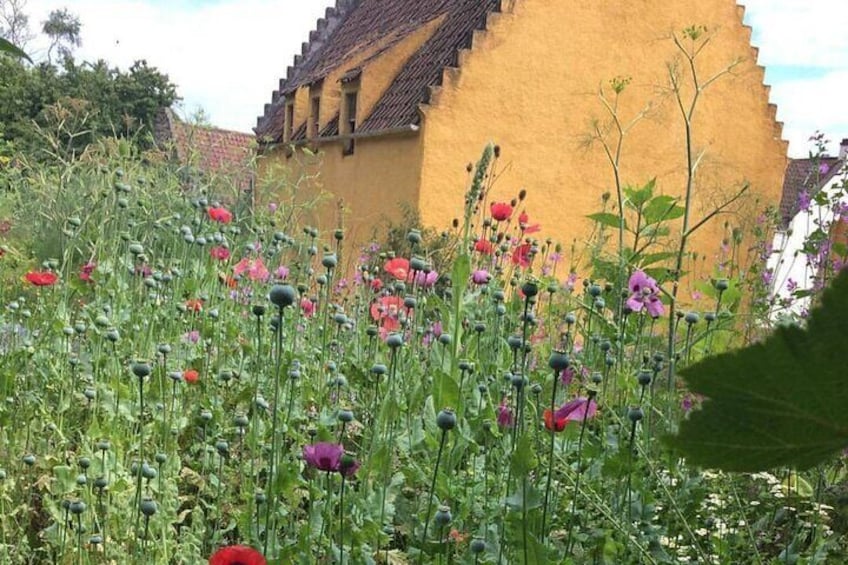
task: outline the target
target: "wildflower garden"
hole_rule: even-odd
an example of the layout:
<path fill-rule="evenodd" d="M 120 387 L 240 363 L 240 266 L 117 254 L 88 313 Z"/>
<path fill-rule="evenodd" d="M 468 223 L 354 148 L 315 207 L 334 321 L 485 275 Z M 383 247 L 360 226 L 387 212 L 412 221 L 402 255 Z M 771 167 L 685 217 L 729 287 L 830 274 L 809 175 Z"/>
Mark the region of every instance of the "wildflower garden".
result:
<path fill-rule="evenodd" d="M 255 204 L 221 179 L 213 181 L 138 152 L 127 140 L 102 140 L 77 159 L 4 170 L 0 380 L 0 560 L 5 563 L 204 563 L 351 563 L 839 563 L 846 557 L 844 417 L 829 412 L 827 397 L 843 398 L 835 379 L 810 387 L 817 374 L 834 378 L 832 334 L 844 325 L 844 277 L 812 312 L 808 328 L 769 329 L 761 270 L 722 260 L 685 309 L 671 297 L 679 279 L 661 265 L 674 257 L 648 249 L 625 260 L 599 250 L 617 235 L 607 211 L 597 216 L 596 245 L 582 254 L 536 238 L 531 191 L 504 202 L 491 199 L 498 149 L 488 146 L 474 168 L 454 230 L 442 234 L 411 228 L 389 246 L 377 240 L 351 257 L 343 229 L 323 233 L 301 222 L 303 206 L 279 189 Z M 652 186 L 622 189 L 627 214 L 640 215 L 642 226 L 665 226 L 687 212 Z M 794 360 L 791 344 L 807 348 L 809 368 L 772 401 L 767 390 L 746 391 L 733 369 L 747 362 L 769 374 L 752 374 L 762 386 Z M 821 406 L 814 431 L 803 425 L 807 406 Z M 776 405 L 797 420 L 789 423 L 769 407 Z M 772 359 L 753 358 L 759 348 Z"/>

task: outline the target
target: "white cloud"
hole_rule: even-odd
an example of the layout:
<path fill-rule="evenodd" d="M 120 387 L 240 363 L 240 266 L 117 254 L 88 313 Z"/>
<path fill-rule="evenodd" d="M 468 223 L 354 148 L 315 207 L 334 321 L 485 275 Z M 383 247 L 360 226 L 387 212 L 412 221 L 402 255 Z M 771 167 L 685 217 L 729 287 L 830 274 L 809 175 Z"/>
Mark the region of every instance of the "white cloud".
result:
<path fill-rule="evenodd" d="M 332 0 L 29 0 L 27 9 L 35 29 L 52 9 L 66 7 L 81 17 L 83 45 L 76 54 L 83 59 L 103 58 L 124 68 L 141 57 L 167 74 L 178 86 L 187 114 L 202 106 L 217 126 L 249 132 L 296 53 Z M 778 106 L 778 119 L 784 122 L 784 137 L 790 141 L 790 155 L 805 155 L 809 147 L 807 139 L 816 129 L 824 131 L 835 141 L 848 136 L 848 32 L 848 0 L 740 0 L 746 7 L 746 22 L 753 27 L 754 44 L 760 48 L 759 63 L 767 67 L 766 82 L 772 85 L 771 98 Z M 805 72 L 796 76 L 786 70 L 794 66 Z M 782 69 L 780 73 L 768 72 L 769 66 Z"/>
<path fill-rule="evenodd" d="M 37 28 L 51 10 L 66 7 L 81 18 L 83 46 L 76 51 L 78 58 L 89 60 L 102 58 L 125 69 L 138 59 L 146 59 L 149 64 L 168 74 L 184 101 L 184 111 L 190 114 L 199 106 L 205 109 L 213 123 L 222 127 L 249 132 L 274 89 L 320 17 L 333 0 L 222 0 L 213 2 L 117 0 L 29 0 L 27 7 L 33 28 Z"/>

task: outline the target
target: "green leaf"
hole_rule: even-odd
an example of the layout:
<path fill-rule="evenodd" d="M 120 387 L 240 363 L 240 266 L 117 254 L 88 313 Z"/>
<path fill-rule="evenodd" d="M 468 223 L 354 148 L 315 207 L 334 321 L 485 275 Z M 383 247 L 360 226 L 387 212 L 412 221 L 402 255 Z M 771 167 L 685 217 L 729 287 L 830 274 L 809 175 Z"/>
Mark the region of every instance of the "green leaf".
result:
<path fill-rule="evenodd" d="M 521 477 L 525 476 L 531 471 L 536 468 L 537 463 L 536 456 L 533 446 L 532 434 L 525 433 L 521 437 L 518 442 L 511 457 L 511 468 L 513 477 Z"/>
<path fill-rule="evenodd" d="M 437 370 L 433 377 L 433 397 L 434 406 L 443 407 L 454 407 L 458 406 L 460 395 L 459 385 L 453 377 L 445 371 Z"/>
<path fill-rule="evenodd" d="M 620 219 L 619 215 L 608 213 L 596 213 L 586 216 L 591 220 L 605 226 L 618 229 L 620 225 Z M 627 225 L 624 221 L 624 228 L 627 229 Z"/>
<path fill-rule="evenodd" d="M 33 62 L 28 55 L 22 50 L 4 38 L 0 38 L 0 52 L 9 54 L 15 57 L 24 59 L 31 63 Z"/>
<path fill-rule="evenodd" d="M 848 446 L 848 388 L 845 376 L 845 354 L 848 349 L 848 271 L 844 271 L 823 294 L 821 304 L 811 312 L 806 329 L 795 327 L 781 327 L 763 342 L 738 351 L 709 358 L 681 372 L 691 391 L 707 396 L 702 408 L 682 423 L 679 435 L 668 441 L 694 464 L 731 471 L 754 472 L 785 466 L 807 469 L 823 461 Z"/>
<path fill-rule="evenodd" d="M 654 178 L 649 181 L 646 185 L 638 189 L 634 189 L 631 187 L 626 187 L 624 191 L 628 201 L 633 207 L 637 209 L 641 207 L 652 198 L 654 189 L 656 184 L 656 179 Z"/>
<path fill-rule="evenodd" d="M 685 212 L 684 208 L 676 204 L 676 198 L 665 195 L 660 195 L 650 201 L 644 208 L 643 213 L 646 225 L 651 225 L 663 221 L 668 221 L 676 219 L 683 216 Z"/>

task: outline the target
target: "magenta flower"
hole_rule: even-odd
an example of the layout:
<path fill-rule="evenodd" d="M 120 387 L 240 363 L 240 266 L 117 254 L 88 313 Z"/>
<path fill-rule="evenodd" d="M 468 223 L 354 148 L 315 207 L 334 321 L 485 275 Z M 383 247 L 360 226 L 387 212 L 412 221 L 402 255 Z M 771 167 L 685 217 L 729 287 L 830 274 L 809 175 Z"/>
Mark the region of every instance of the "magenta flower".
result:
<path fill-rule="evenodd" d="M 511 409 L 507 405 L 506 399 L 503 399 L 497 410 L 497 423 L 499 427 L 506 428 L 510 428 L 514 426 L 514 418 Z"/>
<path fill-rule="evenodd" d="M 569 366 L 563 370 L 560 374 L 560 381 L 562 385 L 567 386 L 571 384 L 575 375 L 575 372 L 573 368 Z"/>
<path fill-rule="evenodd" d="M 656 318 L 664 314 L 664 307 L 659 296 L 659 288 L 655 280 L 643 271 L 637 270 L 631 276 L 628 284 L 631 295 L 626 302 L 627 307 L 634 312 L 641 312 L 643 307 L 652 318 Z"/>
<path fill-rule="evenodd" d="M 289 274 L 290 271 L 289 271 L 288 267 L 280 265 L 275 272 L 275 275 L 278 280 L 282 280 L 286 279 Z"/>
<path fill-rule="evenodd" d="M 597 414 L 597 403 L 592 399 L 584 397 L 579 397 L 564 404 L 554 412 L 554 419 L 557 421 L 565 420 L 566 421 L 581 421 L 591 419 Z"/>
<path fill-rule="evenodd" d="M 811 199 L 808 191 L 805 189 L 798 193 L 798 205 L 799 211 L 805 212 L 809 210 L 811 202 Z"/>
<path fill-rule="evenodd" d="M 314 444 L 303 446 L 303 457 L 308 465 L 322 471 L 332 472 L 336 472 L 340 470 L 341 459 L 344 454 L 344 450 L 343 445 L 326 442 L 321 442 Z"/>
<path fill-rule="evenodd" d="M 478 269 L 473 272 L 472 277 L 472 282 L 477 285 L 483 285 L 488 283 L 490 279 L 490 275 L 487 270 L 483 269 Z"/>
<path fill-rule="evenodd" d="M 439 276 L 436 271 L 431 271 L 427 273 L 421 271 L 415 272 L 415 280 L 416 284 L 424 288 L 428 288 L 433 286 L 437 281 Z"/>
<path fill-rule="evenodd" d="M 340 458 L 339 472 L 344 476 L 348 478 L 352 477 L 361 466 L 361 462 L 353 458 L 350 456 Z"/>

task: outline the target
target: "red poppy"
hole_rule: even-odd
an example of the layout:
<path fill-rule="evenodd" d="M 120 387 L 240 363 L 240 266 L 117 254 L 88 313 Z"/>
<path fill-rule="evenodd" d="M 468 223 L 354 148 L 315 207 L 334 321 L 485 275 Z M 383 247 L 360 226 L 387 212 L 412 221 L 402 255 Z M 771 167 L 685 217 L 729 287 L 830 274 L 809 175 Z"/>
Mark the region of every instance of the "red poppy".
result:
<path fill-rule="evenodd" d="M 555 414 L 549 409 L 544 409 L 543 415 L 545 426 L 548 430 L 559 432 L 563 431 L 569 420 L 565 417 L 555 417 Z"/>
<path fill-rule="evenodd" d="M 184 381 L 191 384 L 196 383 L 199 379 L 199 372 L 194 369 L 187 369 L 183 374 Z"/>
<path fill-rule="evenodd" d="M 57 275 L 49 271 L 33 271 L 26 273 L 25 278 L 27 281 L 36 286 L 49 286 L 55 284 L 58 279 Z"/>
<path fill-rule="evenodd" d="M 513 212 L 513 207 L 509 203 L 501 202 L 491 202 L 491 208 L 492 217 L 497 221 L 503 221 L 508 220 L 511 216 Z"/>
<path fill-rule="evenodd" d="M 256 258 L 252 259 L 245 257 L 234 266 L 234 276 L 240 276 L 246 272 L 248 277 L 249 278 L 254 281 L 265 281 L 270 277 L 270 273 L 261 258 Z"/>
<path fill-rule="evenodd" d="M 489 241 L 484 239 L 480 239 L 475 242 L 474 250 L 482 254 L 487 255 L 491 255 L 494 251 L 494 245 Z"/>
<path fill-rule="evenodd" d="M 221 246 L 217 246 L 210 249 L 210 255 L 213 259 L 221 261 L 226 261 L 230 256 L 230 251 L 225 247 Z"/>
<path fill-rule="evenodd" d="M 403 258 L 395 258 L 386 262 L 383 269 L 397 280 L 405 281 L 409 274 L 410 265 L 408 260 Z"/>
<path fill-rule="evenodd" d="M 531 263 L 531 259 L 532 245 L 529 243 L 525 243 L 515 248 L 512 255 L 512 263 L 518 265 L 523 268 L 528 268 Z"/>
<path fill-rule="evenodd" d="M 316 306 L 314 302 L 305 296 L 300 302 L 300 306 L 304 316 L 308 318 L 313 316 L 315 312 Z"/>
<path fill-rule="evenodd" d="M 236 545 L 221 548 L 209 558 L 209 565 L 267 565 L 267 561 L 260 552 L 248 546 Z"/>
<path fill-rule="evenodd" d="M 383 283 L 380 279 L 376 278 L 375 278 L 370 281 L 370 285 L 371 289 L 375 292 L 379 292 L 382 288 L 383 287 Z"/>
<path fill-rule="evenodd" d="M 201 312 L 203 305 L 203 301 L 200 299 L 190 299 L 185 302 L 186 309 L 192 312 Z"/>
<path fill-rule="evenodd" d="M 372 303 L 370 310 L 373 319 L 381 323 L 381 329 L 388 332 L 397 330 L 400 326 L 399 313 L 403 305 L 403 298 L 396 296 L 385 296 Z"/>
<path fill-rule="evenodd" d="M 89 262 L 84 265 L 81 268 L 79 276 L 80 280 L 91 283 L 94 282 L 91 276 L 96 267 L 96 264 L 92 262 Z"/>
<path fill-rule="evenodd" d="M 208 210 L 208 215 L 213 221 L 226 224 L 231 222 L 233 217 L 232 213 L 225 208 L 221 207 L 210 207 Z"/>
<path fill-rule="evenodd" d="M 529 225 L 529 215 L 523 211 L 519 216 L 519 226 L 523 233 L 526 235 L 532 234 L 541 231 L 541 226 L 538 224 Z"/>

